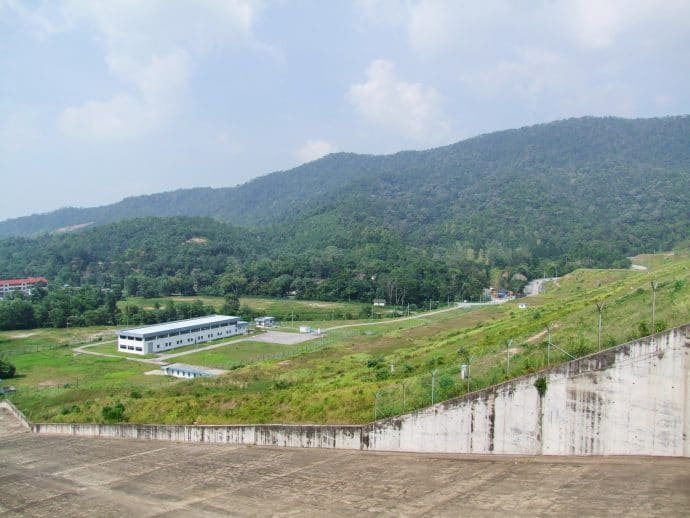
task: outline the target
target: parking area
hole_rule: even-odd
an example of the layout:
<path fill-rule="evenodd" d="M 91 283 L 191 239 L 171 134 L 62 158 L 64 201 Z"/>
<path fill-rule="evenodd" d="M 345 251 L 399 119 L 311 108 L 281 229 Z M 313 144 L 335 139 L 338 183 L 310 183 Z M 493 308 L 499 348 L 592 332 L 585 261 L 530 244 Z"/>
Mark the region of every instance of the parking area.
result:
<path fill-rule="evenodd" d="M 611 515 L 634 516 L 687 516 L 690 511 L 690 459 L 626 457 L 606 458 L 478 456 L 368 453 L 355 451 L 261 448 L 255 447 L 98 439 L 34 435 L 22 429 L 10 415 L 0 408 L 0 513 L 4 516 L 103 516 L 246 516 L 269 515 L 332 516 L 392 515 L 397 516 L 534 516 L 545 515 L 570 516 Z"/>

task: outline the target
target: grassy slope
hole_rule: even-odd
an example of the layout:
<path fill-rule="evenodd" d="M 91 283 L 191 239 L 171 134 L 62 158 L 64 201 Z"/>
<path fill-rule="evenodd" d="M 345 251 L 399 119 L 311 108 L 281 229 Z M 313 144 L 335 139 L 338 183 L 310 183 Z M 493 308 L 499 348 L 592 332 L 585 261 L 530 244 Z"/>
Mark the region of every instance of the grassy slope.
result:
<path fill-rule="evenodd" d="M 545 294 L 525 300 L 529 308 L 520 310 L 516 302 L 469 311 L 461 310 L 416 321 L 405 321 L 336 330 L 312 346 L 262 346 L 257 343 L 244 343 L 177 359 L 182 362 L 224 367 L 247 364 L 219 378 L 180 381 L 141 375 L 151 367 L 124 360 L 74 356 L 65 347 L 32 353 L 29 347 L 38 347 L 42 335 L 14 339 L 10 333 L 0 334 L 0 346 L 4 352 L 28 347 L 23 353 L 10 356 L 23 376 L 12 383 L 20 389 L 13 399 L 34 420 L 76 421 L 101 421 L 100 408 L 120 398 L 131 422 L 191 423 L 285 422 L 361 422 L 430 404 L 431 370 L 435 370 L 435 400 L 455 396 L 468 390 L 467 384 L 458 380 L 459 364 L 467 360 L 457 354 L 461 348 L 471 357 L 472 375 L 470 390 L 546 366 L 545 325 L 552 324 L 554 344 L 577 356 L 596 350 L 596 301 L 605 301 L 603 342 L 610 345 L 635 338 L 651 327 L 651 280 L 658 280 L 656 321 L 670 327 L 690 321 L 690 257 L 687 253 L 637 258 L 634 263 L 649 265 L 650 271 L 614 270 L 579 270 L 549 285 Z M 510 372 L 506 370 L 506 341 L 512 338 Z M 551 350 L 551 362 L 566 360 L 566 354 Z M 56 339 L 57 332 L 48 331 L 42 343 Z"/>

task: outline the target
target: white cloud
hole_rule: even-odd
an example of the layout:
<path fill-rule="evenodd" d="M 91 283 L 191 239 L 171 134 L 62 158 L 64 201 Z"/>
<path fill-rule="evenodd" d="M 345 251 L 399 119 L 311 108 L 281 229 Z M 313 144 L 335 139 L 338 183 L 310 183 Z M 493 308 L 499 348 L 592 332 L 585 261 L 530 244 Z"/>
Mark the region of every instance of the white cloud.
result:
<path fill-rule="evenodd" d="M 482 95 L 492 96 L 500 93 L 511 92 L 524 99 L 531 100 L 535 98 L 545 91 L 564 85 L 568 80 L 569 73 L 566 61 L 558 54 L 552 51 L 537 49 L 518 49 L 513 60 L 503 60 L 481 71 L 463 75 L 461 80 Z"/>
<path fill-rule="evenodd" d="M 406 0 L 355 0 L 354 4 L 359 13 L 361 13 L 367 21 L 385 25 L 394 26 L 405 23 L 406 9 Z"/>
<path fill-rule="evenodd" d="M 449 125 L 441 111 L 442 97 L 434 88 L 418 83 L 411 83 L 400 80 L 396 77 L 394 63 L 381 59 L 371 62 L 367 70 L 367 82 L 350 85 L 347 97 L 361 116 L 370 122 L 395 133 L 399 133 L 420 143 L 433 143 L 446 139 L 449 132 Z"/>
<path fill-rule="evenodd" d="M 243 146 L 241 144 L 231 133 L 226 130 L 221 130 L 223 131 L 218 132 L 215 138 L 215 145 L 221 150 L 233 154 L 239 153 L 242 149 Z"/>
<path fill-rule="evenodd" d="M 172 2 L 164 0 L 111 0 L 107 2 L 95 2 L 84 0 L 64 0 L 60 2 L 40 2 L 31 9 L 11 0 L 5 0 L 11 9 L 20 14 L 27 24 L 48 35 L 83 25 L 92 30 L 103 49 L 105 62 L 112 76 L 122 84 L 122 88 L 109 97 L 86 100 L 81 104 L 65 108 L 58 118 L 58 126 L 67 136 L 90 138 L 122 138 L 135 137 L 153 130 L 175 113 L 185 91 L 196 61 L 215 48 L 233 44 L 251 45 L 251 28 L 257 13 L 261 8 L 260 2 L 249 0 L 202 0 L 195 2 Z"/>
<path fill-rule="evenodd" d="M 104 101 L 92 100 L 77 106 L 65 108 L 59 117 L 58 126 L 65 135 L 78 138 L 132 138 L 145 134 L 154 129 L 175 112 L 175 107 L 185 88 L 190 71 L 190 61 L 186 52 L 178 50 L 163 57 L 153 56 L 148 64 L 140 64 L 125 56 L 109 56 L 110 69 L 124 82 L 129 84 L 133 93 L 121 92 Z"/>
<path fill-rule="evenodd" d="M 335 151 L 335 148 L 332 143 L 324 140 L 314 139 L 308 139 L 295 153 L 295 157 L 302 163 L 311 162 Z"/>

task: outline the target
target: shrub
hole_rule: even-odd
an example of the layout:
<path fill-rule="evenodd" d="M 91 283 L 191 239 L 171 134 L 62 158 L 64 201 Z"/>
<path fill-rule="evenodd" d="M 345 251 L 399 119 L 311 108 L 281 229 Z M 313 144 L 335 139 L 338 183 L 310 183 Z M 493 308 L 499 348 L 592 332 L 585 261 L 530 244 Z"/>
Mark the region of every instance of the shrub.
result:
<path fill-rule="evenodd" d="M 118 400 L 114 405 L 110 406 L 108 405 L 103 407 L 101 413 L 104 420 L 108 422 L 119 422 L 125 420 L 125 408 L 123 404 Z"/>
<path fill-rule="evenodd" d="M 134 399 L 138 399 L 142 398 L 142 394 L 137 390 L 135 389 L 130 392 L 130 398 Z"/>
<path fill-rule="evenodd" d="M 16 369 L 14 365 L 4 360 L 0 360 L 0 379 L 13 378 L 16 372 Z"/>
<path fill-rule="evenodd" d="M 542 377 L 538 377 L 535 381 L 534 385 L 538 392 L 540 397 L 542 397 L 545 395 L 547 388 L 547 382 L 546 378 Z"/>
<path fill-rule="evenodd" d="M 367 360 L 366 365 L 369 369 L 370 368 L 376 369 L 380 367 L 384 364 L 384 361 L 382 357 L 374 357 Z"/>
<path fill-rule="evenodd" d="M 276 379 L 274 383 L 274 387 L 277 389 L 285 389 L 289 387 L 290 386 L 290 382 L 284 379 Z"/>
<path fill-rule="evenodd" d="M 384 380 L 389 378 L 390 376 L 390 369 L 385 366 L 381 366 L 376 369 L 375 374 L 377 380 Z"/>
<path fill-rule="evenodd" d="M 650 334 L 648 325 L 645 321 L 641 321 L 638 325 L 638 329 L 640 337 L 641 336 L 646 336 Z"/>

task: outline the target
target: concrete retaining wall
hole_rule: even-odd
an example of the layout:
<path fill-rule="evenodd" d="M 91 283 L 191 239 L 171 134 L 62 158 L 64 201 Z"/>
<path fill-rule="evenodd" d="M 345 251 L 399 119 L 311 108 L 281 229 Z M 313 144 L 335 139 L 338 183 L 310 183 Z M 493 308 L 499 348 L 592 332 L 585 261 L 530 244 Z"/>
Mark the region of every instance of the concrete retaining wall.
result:
<path fill-rule="evenodd" d="M 626 344 L 534 374 L 429 407 L 407 415 L 374 423 L 365 428 L 362 439 L 368 449 L 395 451 L 575 455 L 645 455 L 690 456 L 690 327 L 686 326 Z M 546 378 L 547 392 L 541 398 L 534 384 L 538 377 Z"/>
<path fill-rule="evenodd" d="M 365 426 L 271 425 L 200 426 L 63 424 L 32 424 L 32 430 L 38 433 L 79 435 L 83 436 L 294 447 L 316 447 L 391 451 L 573 455 L 633 455 L 690 456 L 690 324 L 666 332 L 615 347 L 611 349 L 398 417 L 375 422 Z M 546 393 L 541 397 L 534 385 L 538 377 L 546 378 Z"/>
<path fill-rule="evenodd" d="M 19 410 L 8 400 L 2 399 L 0 402 L 0 408 L 3 408 L 7 410 L 24 426 L 29 430 L 31 428 L 31 424 L 26 418 L 23 413 Z"/>
<path fill-rule="evenodd" d="M 48 434 L 62 434 L 104 438 L 145 439 L 184 442 L 197 442 L 292 447 L 311 447 L 345 449 L 360 449 L 361 441 L 361 426 L 297 425 L 122 425 L 41 423 L 31 425 L 32 432 Z"/>

